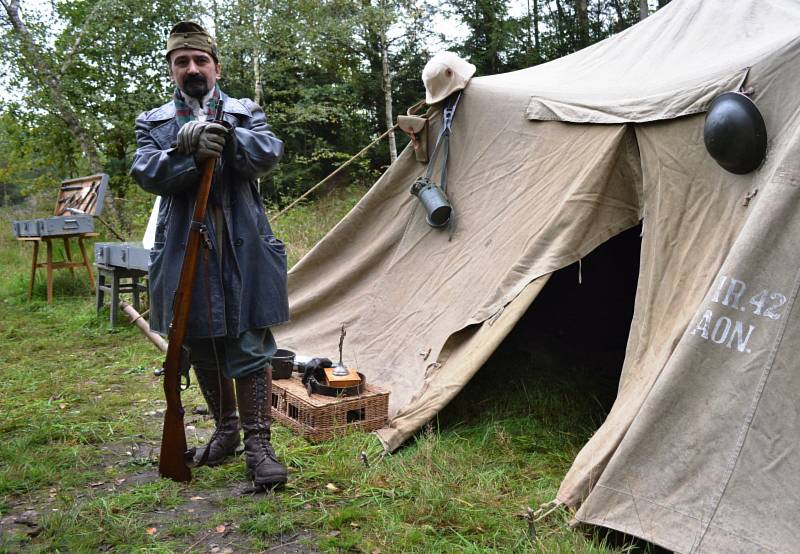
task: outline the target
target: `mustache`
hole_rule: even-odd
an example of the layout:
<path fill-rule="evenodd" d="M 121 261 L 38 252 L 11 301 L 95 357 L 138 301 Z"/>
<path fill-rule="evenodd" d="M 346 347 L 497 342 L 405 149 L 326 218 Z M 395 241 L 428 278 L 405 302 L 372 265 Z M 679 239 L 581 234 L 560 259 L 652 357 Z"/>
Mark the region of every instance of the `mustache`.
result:
<path fill-rule="evenodd" d="M 204 76 L 196 74 L 192 74 L 194 75 L 189 75 L 185 77 L 184 82 L 186 84 L 195 84 L 193 83 L 202 84 L 206 84 L 206 80 Z"/>

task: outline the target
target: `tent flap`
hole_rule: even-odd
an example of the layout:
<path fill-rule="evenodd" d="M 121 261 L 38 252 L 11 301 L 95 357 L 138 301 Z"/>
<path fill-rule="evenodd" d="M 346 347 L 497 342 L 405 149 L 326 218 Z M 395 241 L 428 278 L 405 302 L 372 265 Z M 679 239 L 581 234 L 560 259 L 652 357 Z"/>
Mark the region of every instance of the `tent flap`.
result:
<path fill-rule="evenodd" d="M 650 95 L 628 99 L 572 96 L 568 94 L 551 97 L 533 95 L 527 109 L 527 117 L 531 120 L 552 120 L 576 123 L 591 123 L 606 124 L 636 122 L 641 123 L 675 118 L 705 112 L 713 99 L 723 92 L 739 90 L 747 77 L 748 69 L 742 69 L 731 74 L 695 83 L 690 83 L 687 88 L 676 87 L 670 90 L 660 90 Z"/>

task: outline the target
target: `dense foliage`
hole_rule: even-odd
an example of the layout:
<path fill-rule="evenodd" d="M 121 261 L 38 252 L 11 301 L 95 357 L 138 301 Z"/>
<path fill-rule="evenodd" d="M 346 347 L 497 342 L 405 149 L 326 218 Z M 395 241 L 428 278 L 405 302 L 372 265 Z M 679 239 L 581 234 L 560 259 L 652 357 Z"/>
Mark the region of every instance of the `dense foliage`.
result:
<path fill-rule="evenodd" d="M 135 148 L 133 121 L 137 114 L 169 99 L 170 86 L 162 53 L 166 31 L 179 19 L 197 19 L 214 29 L 220 46 L 224 88 L 230 95 L 251 97 L 263 105 L 275 130 L 286 143 L 286 155 L 279 171 L 261 188 L 266 201 L 280 205 L 301 193 L 387 129 L 387 120 L 425 96 L 419 74 L 432 52 L 449 47 L 476 64 L 479 75 L 520 69 L 565 55 L 622 30 L 667 2 L 635 0 L 463 0 L 458 2 L 417 0 L 193 0 L 177 3 L 164 0 L 57 0 L 49 4 L 23 0 L 0 0 L 0 45 L 4 52 L 2 70 L 3 93 L 0 97 L 0 203 L 15 202 L 35 190 L 51 188 L 62 178 L 102 170 L 112 175 L 113 209 L 123 226 L 136 205 L 148 202 L 126 174 Z M 350 179 L 370 182 L 390 161 L 385 141 L 348 175 Z M 387 61 L 392 84 L 386 91 L 382 72 Z M 461 31 L 444 36 L 443 28 Z M 387 119 L 387 100 L 393 111 Z"/>

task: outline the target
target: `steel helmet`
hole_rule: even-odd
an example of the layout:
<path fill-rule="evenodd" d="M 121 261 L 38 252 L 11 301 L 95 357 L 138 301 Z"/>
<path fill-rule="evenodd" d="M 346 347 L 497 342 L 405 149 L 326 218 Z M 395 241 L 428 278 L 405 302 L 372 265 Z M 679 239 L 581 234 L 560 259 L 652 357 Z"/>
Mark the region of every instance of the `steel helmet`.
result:
<path fill-rule="evenodd" d="M 704 127 L 704 141 L 709 154 L 726 170 L 735 174 L 746 174 L 759 167 L 765 156 L 767 145 L 767 134 L 764 120 L 756 105 L 746 94 L 739 92 L 728 92 L 720 95 L 713 100 L 706 115 Z"/>

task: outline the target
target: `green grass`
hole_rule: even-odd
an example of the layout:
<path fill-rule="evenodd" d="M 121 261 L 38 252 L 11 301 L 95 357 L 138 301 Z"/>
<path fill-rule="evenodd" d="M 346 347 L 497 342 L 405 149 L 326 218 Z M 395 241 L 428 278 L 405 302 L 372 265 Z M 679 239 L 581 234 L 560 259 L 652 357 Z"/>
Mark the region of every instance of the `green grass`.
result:
<path fill-rule="evenodd" d="M 574 456 L 603 417 L 604 393 L 577 384 L 587 380 L 560 368 L 529 368 L 512 353 L 498 353 L 445 412 L 395 455 L 383 457 L 376 437 L 355 433 L 334 441 L 313 446 L 278 425 L 273 442 L 290 469 L 290 482 L 282 492 L 257 496 L 236 494 L 246 482 L 241 458 L 221 467 L 196 469 L 192 484 L 182 485 L 157 478 L 152 449 L 160 440 L 163 392 L 151 369 L 160 365 L 161 355 L 129 325 L 109 330 L 107 310 L 97 316 L 84 276 L 58 272 L 54 305 L 46 305 L 44 286 L 38 281 L 31 302 L 27 298 L 30 245 L 20 245 L 4 230 L 0 240 L 0 400 L 0 520 L 32 507 L 41 515 L 35 530 L 17 525 L 0 527 L 0 552 L 165 552 L 208 551 L 210 542 L 242 552 L 256 552 L 284 542 L 323 552 L 549 552 L 605 553 L 630 551 L 631 545 L 609 546 L 605 538 L 568 529 L 569 513 L 558 511 L 536 525 L 536 539 L 520 514 L 552 499 Z M 350 209 L 362 191 L 352 188 L 298 208 L 277 221 L 276 233 L 286 239 L 293 263 Z M 195 386 L 182 396 L 187 410 L 203 403 Z M 207 435 L 212 425 L 202 417 L 187 415 L 186 422 Z M 9 229 L 9 214 L 0 214 L 0 229 Z M 190 443 L 203 442 L 189 431 Z M 369 468 L 358 458 L 366 451 Z M 496 387 L 498 382 L 510 382 L 510 388 Z"/>

